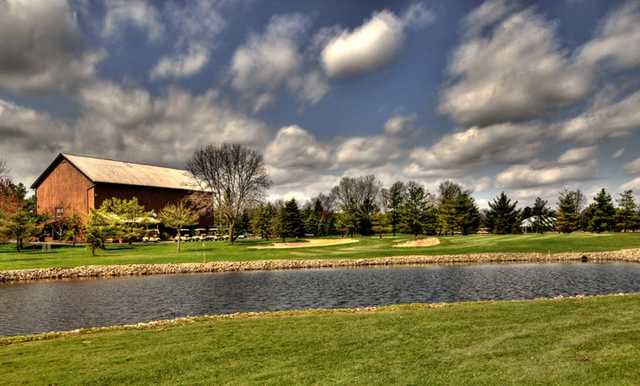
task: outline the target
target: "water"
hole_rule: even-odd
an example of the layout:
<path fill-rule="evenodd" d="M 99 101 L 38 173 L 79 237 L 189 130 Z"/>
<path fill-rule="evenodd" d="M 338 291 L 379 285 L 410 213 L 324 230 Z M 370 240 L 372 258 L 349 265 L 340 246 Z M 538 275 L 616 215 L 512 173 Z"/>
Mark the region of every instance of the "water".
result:
<path fill-rule="evenodd" d="M 599 294 L 640 291 L 640 263 L 576 264 L 500 264 L 336 269 L 148 276 L 110 279 L 77 280 L 0 284 L 0 335 L 18 335 L 49 331 L 132 323 L 191 315 L 312 308 L 356 307 L 419 302 L 449 302 L 465 300 L 510 299 L 524 299 L 562 295 Z"/>

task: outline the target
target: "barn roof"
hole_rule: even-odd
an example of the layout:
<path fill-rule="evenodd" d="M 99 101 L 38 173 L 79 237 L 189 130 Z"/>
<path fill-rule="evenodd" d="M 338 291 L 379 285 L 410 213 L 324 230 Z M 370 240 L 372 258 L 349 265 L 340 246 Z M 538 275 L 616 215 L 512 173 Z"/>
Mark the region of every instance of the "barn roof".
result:
<path fill-rule="evenodd" d="M 107 183 L 187 190 L 202 190 L 196 179 L 186 170 L 136 163 L 65 153 L 60 153 L 47 169 L 41 174 L 31 186 L 35 189 L 64 158 L 68 161 L 90 180 L 95 183 Z"/>

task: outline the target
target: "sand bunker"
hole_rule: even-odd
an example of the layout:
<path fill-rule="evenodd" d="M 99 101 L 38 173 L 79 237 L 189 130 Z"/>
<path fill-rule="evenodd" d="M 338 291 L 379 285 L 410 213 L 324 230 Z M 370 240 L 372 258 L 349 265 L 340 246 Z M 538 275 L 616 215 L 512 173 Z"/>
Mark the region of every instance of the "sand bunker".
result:
<path fill-rule="evenodd" d="M 360 240 L 354 239 L 347 238 L 343 239 L 309 239 L 302 242 L 296 242 L 274 243 L 270 245 L 248 247 L 254 249 L 274 249 L 297 248 L 320 247 L 327 246 L 347 244 L 355 243 Z"/>
<path fill-rule="evenodd" d="M 425 247 L 434 246 L 440 244 L 440 242 L 438 238 L 432 237 L 430 238 L 422 239 L 407 241 L 394 245 L 394 247 Z"/>

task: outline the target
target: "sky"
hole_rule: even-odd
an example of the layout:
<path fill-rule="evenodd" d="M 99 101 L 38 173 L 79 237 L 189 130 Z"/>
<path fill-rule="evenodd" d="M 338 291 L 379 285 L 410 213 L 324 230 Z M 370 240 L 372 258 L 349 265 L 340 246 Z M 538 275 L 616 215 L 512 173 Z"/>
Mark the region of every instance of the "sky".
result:
<path fill-rule="evenodd" d="M 499 0 L 481 1 L 205 0 L 0 0 L 0 159 L 5 159 L 15 180 L 30 185 L 60 151 L 182 168 L 197 149 L 209 143 L 230 142 L 245 144 L 262 152 L 273 184 L 268 197 L 307 199 L 336 185 L 341 177 L 374 174 L 387 186 L 397 180 L 423 182 L 432 192 L 443 180 L 452 179 L 471 189 L 481 207 L 502 190 L 527 206 L 539 195 L 555 204 L 559 189 L 580 188 L 589 196 L 603 186 L 615 194 L 629 188 L 640 192 L 640 21 L 640 1 L 556 0 L 530 2 Z"/>

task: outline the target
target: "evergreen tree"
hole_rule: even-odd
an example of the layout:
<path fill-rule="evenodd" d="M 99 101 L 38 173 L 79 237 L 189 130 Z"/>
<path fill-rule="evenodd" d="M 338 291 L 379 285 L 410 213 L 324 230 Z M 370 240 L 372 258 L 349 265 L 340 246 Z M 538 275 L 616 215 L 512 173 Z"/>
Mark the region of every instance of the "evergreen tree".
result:
<path fill-rule="evenodd" d="M 304 230 L 298 206 L 295 199 L 287 201 L 280 211 L 280 236 L 284 242 L 287 237 L 299 237 L 303 236 Z"/>
<path fill-rule="evenodd" d="M 457 212 L 456 217 L 458 230 L 464 235 L 477 233 L 481 224 L 481 215 L 478 207 L 469 191 L 465 191 L 458 196 L 456 208 Z"/>
<path fill-rule="evenodd" d="M 565 233 L 570 233 L 579 229 L 580 229 L 580 215 L 584 201 L 584 195 L 578 190 L 573 191 L 565 189 L 559 194 L 556 226 L 559 231 Z"/>
<path fill-rule="evenodd" d="M 438 227 L 441 234 L 447 235 L 451 234 L 452 235 L 457 231 L 459 222 L 458 218 L 460 210 L 459 206 L 463 202 L 459 199 L 463 192 L 461 186 L 450 181 L 445 181 L 439 185 L 438 220 Z"/>
<path fill-rule="evenodd" d="M 544 200 L 538 196 L 534 203 L 534 205 L 531 211 L 531 215 L 534 219 L 532 224 L 534 232 L 543 233 L 552 229 L 553 227 L 553 223 L 551 210 L 547 207 L 548 201 Z"/>
<path fill-rule="evenodd" d="M 136 196 L 128 200 L 113 197 L 102 202 L 100 209 L 103 213 L 109 213 L 119 220 L 116 236 L 130 244 L 143 236 L 145 230 L 144 223 L 154 217 L 154 213 L 145 211 L 144 206 L 140 205 Z"/>
<path fill-rule="evenodd" d="M 501 194 L 493 200 L 489 202 L 489 210 L 487 213 L 487 224 L 491 231 L 496 234 L 501 234 L 516 233 L 519 227 L 519 212 L 516 208 L 518 201 L 511 201 L 505 193 L 501 191 Z"/>
<path fill-rule="evenodd" d="M 397 181 L 387 190 L 385 190 L 383 194 L 385 199 L 387 210 L 388 222 L 391 227 L 392 234 L 395 236 L 397 231 L 398 226 L 402 220 L 402 211 L 405 195 L 405 186 L 403 182 Z"/>
<path fill-rule="evenodd" d="M 267 203 L 259 205 L 257 209 L 256 209 L 252 218 L 252 226 L 253 232 L 263 239 L 268 240 L 272 234 L 273 228 L 273 223 L 276 216 L 275 210 L 272 204 L 267 202 Z"/>
<path fill-rule="evenodd" d="M 423 233 L 429 219 L 428 215 L 430 203 L 430 196 L 425 190 L 423 186 L 415 182 L 411 181 L 406 186 L 404 201 L 401 210 L 401 218 L 402 224 L 408 233 L 413 234 L 416 238 Z"/>
<path fill-rule="evenodd" d="M 618 202 L 618 207 L 616 211 L 616 228 L 623 232 L 632 231 L 637 229 L 640 221 L 640 216 L 638 213 L 638 206 L 635 201 L 634 195 L 632 190 L 626 190 L 625 192 L 621 193 Z"/>
<path fill-rule="evenodd" d="M 611 231 L 614 227 L 615 223 L 614 219 L 615 215 L 615 209 L 613 204 L 611 195 L 603 188 L 594 198 L 593 217 L 591 218 L 589 230 L 599 233 L 605 231 Z"/>

